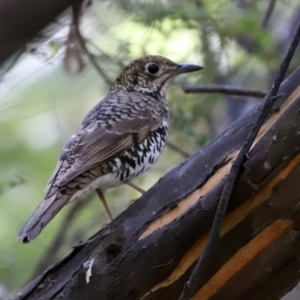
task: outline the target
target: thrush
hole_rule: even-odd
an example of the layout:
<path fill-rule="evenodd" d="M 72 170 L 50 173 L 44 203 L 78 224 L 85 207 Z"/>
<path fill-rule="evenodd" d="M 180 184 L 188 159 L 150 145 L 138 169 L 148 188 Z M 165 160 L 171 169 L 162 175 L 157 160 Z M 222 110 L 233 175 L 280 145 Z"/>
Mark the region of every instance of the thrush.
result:
<path fill-rule="evenodd" d="M 41 202 L 25 224 L 19 234 L 18 239 L 26 243 L 36 238 L 43 229 L 64 206 L 89 191 L 96 190 L 110 218 L 112 217 L 104 196 L 105 190 L 125 183 L 139 190 L 131 181 L 131 180 L 144 173 L 157 161 L 165 145 L 168 132 L 169 116 L 169 109 L 166 97 L 166 91 L 171 79 L 180 74 L 200 70 L 201 66 L 190 64 L 177 64 L 166 58 L 159 56 L 146 56 L 130 63 L 117 78 L 106 97 L 89 112 L 76 132 L 71 137 L 64 146 L 55 169 L 47 185 L 47 193 L 45 199 Z"/>

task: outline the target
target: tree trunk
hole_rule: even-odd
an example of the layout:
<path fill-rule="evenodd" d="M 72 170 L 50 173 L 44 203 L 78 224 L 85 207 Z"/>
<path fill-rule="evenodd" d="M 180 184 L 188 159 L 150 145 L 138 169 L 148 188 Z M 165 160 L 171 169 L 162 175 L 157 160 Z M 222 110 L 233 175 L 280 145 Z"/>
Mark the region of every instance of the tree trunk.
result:
<path fill-rule="evenodd" d="M 255 108 L 228 128 L 225 132 L 183 163 L 164 176 L 151 189 L 106 227 L 101 230 L 87 242 L 78 246 L 66 257 L 54 265 L 20 292 L 14 299 L 66 299 L 71 300 L 148 299 L 178 299 L 183 286 L 206 243 L 216 207 L 232 163 L 236 157 L 255 119 L 260 104 Z M 282 84 L 274 109 L 261 129 L 244 164 L 229 205 L 228 211 L 222 229 L 222 239 L 205 273 L 204 280 L 198 284 L 198 292 L 192 299 L 278 299 L 299 282 L 300 263 L 297 257 L 300 249 L 300 237 L 297 229 L 300 224 L 300 212 L 299 208 L 300 192 L 299 182 L 300 174 L 300 67 Z"/>

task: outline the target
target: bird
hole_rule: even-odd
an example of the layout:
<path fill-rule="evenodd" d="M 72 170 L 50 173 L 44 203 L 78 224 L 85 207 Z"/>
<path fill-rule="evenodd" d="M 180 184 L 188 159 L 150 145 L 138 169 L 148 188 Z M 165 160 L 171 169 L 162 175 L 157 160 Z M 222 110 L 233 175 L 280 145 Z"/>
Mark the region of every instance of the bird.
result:
<path fill-rule="evenodd" d="M 36 238 L 44 228 L 66 204 L 70 203 L 89 191 L 95 190 L 103 204 L 108 216 L 112 221 L 112 216 L 106 201 L 104 194 L 107 189 L 115 187 L 125 183 L 142 192 L 144 192 L 130 181 L 149 170 L 159 157 L 166 143 L 169 121 L 169 109 L 166 97 L 166 92 L 171 80 L 178 75 L 203 69 L 201 66 L 193 64 L 178 64 L 165 57 L 154 55 L 150 55 L 134 60 L 127 65 L 112 85 L 106 97 L 95 106 L 86 116 L 77 130 L 65 144 L 59 157 L 58 163 L 49 180 L 46 189 L 46 195 L 44 199 L 37 207 L 19 233 L 18 240 L 27 243 Z"/>

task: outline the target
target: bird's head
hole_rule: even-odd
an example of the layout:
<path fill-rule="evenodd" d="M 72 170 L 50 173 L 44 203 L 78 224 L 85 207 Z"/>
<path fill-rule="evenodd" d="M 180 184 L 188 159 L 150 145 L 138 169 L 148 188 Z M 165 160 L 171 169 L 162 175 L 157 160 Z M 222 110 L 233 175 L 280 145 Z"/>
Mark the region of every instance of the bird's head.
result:
<path fill-rule="evenodd" d="M 201 66 L 192 64 L 177 64 L 170 60 L 164 57 L 160 56 L 148 56 L 135 60 L 125 67 L 123 71 L 118 77 L 112 87 L 114 89 L 121 87 L 126 89 L 129 91 L 137 91 L 143 93 L 157 93 L 164 95 L 171 79 L 178 75 L 203 69 Z"/>

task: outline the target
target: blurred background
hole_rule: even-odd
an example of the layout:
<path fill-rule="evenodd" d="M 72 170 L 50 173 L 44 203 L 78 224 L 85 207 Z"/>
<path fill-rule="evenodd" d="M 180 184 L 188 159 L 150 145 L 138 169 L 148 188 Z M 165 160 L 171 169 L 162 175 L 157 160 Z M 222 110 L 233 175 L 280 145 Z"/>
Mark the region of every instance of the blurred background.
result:
<path fill-rule="evenodd" d="M 71 247 L 99 230 L 108 219 L 98 198 L 93 194 L 64 208 L 35 241 L 27 245 L 16 242 L 17 235 L 23 224 L 44 196 L 44 188 L 55 166 L 63 144 L 76 129 L 88 111 L 105 96 L 111 84 L 126 64 L 136 58 L 150 54 L 163 55 L 178 63 L 189 62 L 205 66 L 203 71 L 182 76 L 174 81 L 167 92 L 171 111 L 171 127 L 168 145 L 153 169 L 134 182 L 147 191 L 162 176 L 223 131 L 232 122 L 241 116 L 258 102 L 269 88 L 300 17 L 300 6 L 297 0 L 266 1 L 238 0 L 234 1 L 222 0 L 125 1 L 120 0 L 108 1 L 95 1 L 85 4 L 80 27 L 89 55 L 83 55 L 76 59 L 68 54 L 67 40 L 70 30 L 70 14 L 65 14 L 43 33 L 43 38 L 31 44 L 12 69 L 3 76 L 0 85 L 0 232 L 0 299 L 4 299 L 17 291 L 56 260 L 69 252 Z M 141 196 L 127 185 L 108 191 L 107 199 L 114 216 L 120 214 L 131 202 Z M 230 85 L 258 90 L 255 98 L 246 92 L 246 96 L 217 93 L 185 93 L 181 87 L 194 87 L 200 84 Z M 300 299 L 297 288 L 283 300 Z M 290 72 L 299 65 L 299 52 L 296 52 Z"/>

